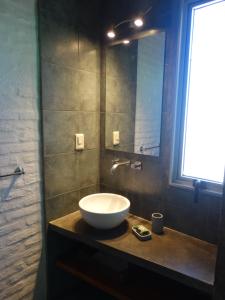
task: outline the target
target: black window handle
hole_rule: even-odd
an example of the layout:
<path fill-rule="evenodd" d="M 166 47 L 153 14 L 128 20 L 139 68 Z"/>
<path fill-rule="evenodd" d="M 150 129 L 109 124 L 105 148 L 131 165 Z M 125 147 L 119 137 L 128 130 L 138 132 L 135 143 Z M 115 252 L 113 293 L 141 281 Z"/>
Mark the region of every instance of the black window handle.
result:
<path fill-rule="evenodd" d="M 194 181 L 193 179 L 194 194 L 194 203 L 197 203 L 199 199 L 199 189 L 200 189 L 202 185 L 202 181 L 197 179 L 195 179 Z"/>

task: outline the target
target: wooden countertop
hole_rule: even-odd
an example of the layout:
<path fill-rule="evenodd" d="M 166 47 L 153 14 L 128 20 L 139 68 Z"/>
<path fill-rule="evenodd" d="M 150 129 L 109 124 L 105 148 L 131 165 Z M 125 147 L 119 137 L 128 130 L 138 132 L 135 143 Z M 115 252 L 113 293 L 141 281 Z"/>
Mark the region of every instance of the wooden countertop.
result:
<path fill-rule="evenodd" d="M 57 232 L 69 238 L 77 240 L 86 244 L 110 253 L 119 255 L 125 258 L 129 261 L 137 264 L 143 267 L 205 292 L 211 293 L 214 282 L 214 277 L 216 260 L 217 246 L 209 243 L 184 234 L 165 227 L 164 235 L 157 235 L 153 234 L 152 240 L 144 241 L 140 241 L 135 237 L 131 231 L 131 226 L 135 224 L 142 224 L 151 230 L 151 225 L 149 221 L 130 214 L 127 219 L 117 228 L 105 231 L 98 230 L 91 227 L 82 220 L 79 210 L 49 223 L 49 229 Z"/>

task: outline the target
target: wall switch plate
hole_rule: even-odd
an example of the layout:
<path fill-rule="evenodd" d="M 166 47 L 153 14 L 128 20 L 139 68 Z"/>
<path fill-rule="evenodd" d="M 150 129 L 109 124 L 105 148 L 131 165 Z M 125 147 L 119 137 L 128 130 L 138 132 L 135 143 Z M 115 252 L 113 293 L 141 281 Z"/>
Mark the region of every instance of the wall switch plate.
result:
<path fill-rule="evenodd" d="M 75 150 L 83 150 L 84 148 L 84 134 L 75 134 Z"/>
<path fill-rule="evenodd" d="M 113 131 L 113 145 L 119 145 L 120 143 L 120 132 L 118 131 Z"/>

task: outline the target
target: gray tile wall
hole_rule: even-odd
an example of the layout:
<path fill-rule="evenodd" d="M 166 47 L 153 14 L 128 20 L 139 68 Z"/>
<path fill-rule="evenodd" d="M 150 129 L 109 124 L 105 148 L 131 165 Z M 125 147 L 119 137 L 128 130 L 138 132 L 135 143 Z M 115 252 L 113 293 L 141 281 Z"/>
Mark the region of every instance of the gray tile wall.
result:
<path fill-rule="evenodd" d="M 175 105 L 176 65 L 178 30 L 177 7 L 170 6 L 170 2 L 159 1 L 159 6 L 153 9 L 150 22 L 153 27 L 166 27 L 167 33 L 163 113 L 162 112 L 162 130 L 161 151 L 159 159 L 105 150 L 105 87 L 104 60 L 100 61 L 99 54 L 98 29 L 95 22 L 99 17 L 99 1 L 66 1 L 57 1 L 49 0 L 41 2 L 41 43 L 42 65 L 42 88 L 44 135 L 45 179 L 45 188 L 47 220 L 53 219 L 75 210 L 79 199 L 84 195 L 97 191 L 99 187 L 99 119 L 100 113 L 101 156 L 100 173 L 101 191 L 110 191 L 117 192 L 127 195 L 131 200 L 131 211 L 148 219 L 153 211 L 161 211 L 165 213 L 167 225 L 181 231 L 212 242 L 216 242 L 221 201 L 218 197 L 206 196 L 201 196 L 198 203 L 193 203 L 192 194 L 187 191 L 169 187 L 169 172 L 171 160 L 172 138 Z M 143 160 L 143 172 L 122 168 L 112 177 L 110 174 L 111 160 L 116 157 Z M 82 153 L 74 152 L 74 142 L 73 135 L 78 131 L 83 131 L 86 136 L 86 149 Z M 118 8 L 120 1 L 109 0 L 106 5 L 114 9 Z M 133 10 L 129 6 L 131 1 L 123 1 L 125 9 L 124 15 Z M 101 86 L 99 68 L 100 62 L 102 66 Z M 117 11 L 110 10 L 111 18 L 113 14 L 117 16 Z M 107 21 L 107 12 L 104 8 L 104 17 Z M 99 104 L 99 92 L 101 88 L 101 101 Z"/>
<path fill-rule="evenodd" d="M 97 20 L 99 20 L 99 1 L 61 1 L 47 0 L 49 1 L 40 1 L 40 25 L 42 92 L 43 126 L 44 161 L 45 185 L 45 201 L 47 221 L 54 219 L 74 211 L 78 208 L 78 200 L 85 195 L 98 191 L 99 181 L 99 131 L 100 115 L 99 110 L 100 98 L 100 62 L 99 27 Z M 74 150 L 75 142 L 74 133 L 85 133 L 85 150 L 79 152 Z"/>
<path fill-rule="evenodd" d="M 201 194 L 198 203 L 193 203 L 193 193 L 182 189 L 169 187 L 169 176 L 170 170 L 172 149 L 173 127 L 175 113 L 176 85 L 176 71 L 179 22 L 178 24 L 178 1 L 167 1 L 167 11 L 165 11 L 166 6 L 164 1 L 161 2 L 161 8 L 159 0 L 159 6 L 155 6 L 152 11 L 151 19 L 156 21 L 150 25 L 156 27 L 165 26 L 167 35 L 165 66 L 165 74 L 162 120 L 161 152 L 159 159 L 150 157 L 113 151 L 104 149 L 104 142 L 105 96 L 104 77 L 105 79 L 104 64 L 102 70 L 101 113 L 101 156 L 100 173 L 101 191 L 107 192 L 108 191 L 122 194 L 129 197 L 131 201 L 131 211 L 140 216 L 150 219 L 151 213 L 157 211 L 163 212 L 165 216 L 166 225 L 170 227 L 205 240 L 216 243 L 218 239 L 218 227 L 221 204 L 221 199 L 215 196 L 205 195 Z M 114 157 L 127 158 L 133 160 L 137 159 L 143 161 L 143 170 L 139 172 L 126 167 L 120 167 L 113 176 L 109 173 Z M 128 10 L 132 8 L 130 1 L 124 1 Z M 116 9 L 115 1 L 110 1 L 109 7 Z M 113 15 L 112 10 L 108 14 Z M 127 11 L 123 11 L 125 16 Z M 163 15 L 161 10 L 163 7 Z"/>

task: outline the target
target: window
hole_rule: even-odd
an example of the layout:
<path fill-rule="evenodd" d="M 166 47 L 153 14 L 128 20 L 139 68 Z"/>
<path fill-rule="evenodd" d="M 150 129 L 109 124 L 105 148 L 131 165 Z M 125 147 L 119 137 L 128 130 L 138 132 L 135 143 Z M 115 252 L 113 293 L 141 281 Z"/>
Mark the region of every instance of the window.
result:
<path fill-rule="evenodd" d="M 204 182 L 204 187 L 209 190 L 221 191 L 224 176 L 225 154 L 225 0 L 222 1 L 210 1 L 205 2 L 187 1 L 186 11 L 183 17 L 183 24 L 181 44 L 183 48 L 181 50 L 178 101 L 176 141 L 175 142 L 175 151 L 173 179 L 177 182 L 191 187 L 195 179 Z"/>

